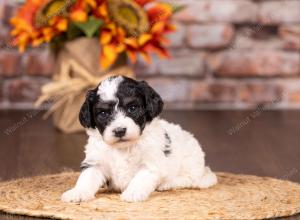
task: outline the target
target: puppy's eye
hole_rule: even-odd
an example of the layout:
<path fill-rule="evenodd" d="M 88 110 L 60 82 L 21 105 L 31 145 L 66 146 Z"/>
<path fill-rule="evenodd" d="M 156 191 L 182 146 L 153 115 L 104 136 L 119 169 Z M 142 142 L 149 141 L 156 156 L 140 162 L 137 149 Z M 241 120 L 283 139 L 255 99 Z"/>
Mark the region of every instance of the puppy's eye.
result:
<path fill-rule="evenodd" d="M 136 112 L 137 108 L 138 110 L 138 106 L 134 105 L 130 105 L 132 106 L 129 106 L 127 110 L 129 113 L 133 113 Z"/>
<path fill-rule="evenodd" d="M 102 111 L 97 115 L 101 118 L 104 119 L 109 117 L 110 116 L 110 112 L 106 111 Z"/>

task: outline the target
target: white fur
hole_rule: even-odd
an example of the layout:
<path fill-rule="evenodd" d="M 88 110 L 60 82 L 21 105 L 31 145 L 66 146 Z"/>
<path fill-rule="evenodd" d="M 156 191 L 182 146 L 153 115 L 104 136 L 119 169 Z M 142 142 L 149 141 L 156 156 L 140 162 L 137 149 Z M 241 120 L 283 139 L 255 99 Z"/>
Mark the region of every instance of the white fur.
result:
<path fill-rule="evenodd" d="M 101 81 L 103 82 L 99 85 L 97 93 L 101 98 L 101 99 L 105 101 L 110 100 L 115 100 L 117 99 L 115 96 L 116 93 L 119 85 L 123 80 L 124 79 L 120 76 L 117 77 L 108 79 Z"/>
<path fill-rule="evenodd" d="M 110 125 L 108 125 L 103 134 L 103 140 L 107 143 L 111 145 L 114 145 L 114 147 L 128 147 L 130 146 L 139 138 L 140 134 L 140 128 L 130 117 L 126 117 L 124 113 L 120 111 L 117 111 L 115 118 Z M 115 129 L 119 127 L 126 128 L 126 135 L 122 138 L 128 141 L 124 142 L 118 143 L 119 139 L 115 137 L 113 131 Z"/>
<path fill-rule="evenodd" d="M 217 183 L 217 176 L 207 167 L 205 167 L 204 154 L 197 140 L 189 133 L 183 130 L 180 126 L 169 123 L 159 118 L 155 118 L 152 122 L 147 125 L 138 140 L 125 148 L 118 148 L 108 145 L 103 139 L 100 133 L 95 129 L 89 129 L 87 132 L 89 137 L 85 152 L 87 156 L 83 162 L 91 166 L 82 172 L 74 188 L 62 195 L 62 201 L 75 202 L 88 200 L 93 198 L 99 187 L 103 186 L 105 178 L 111 181 L 111 189 L 122 192 L 121 199 L 125 201 L 132 202 L 142 201 L 146 200 L 153 191 L 158 190 L 160 191 L 165 190 L 181 188 L 207 188 Z M 169 134 L 171 141 L 170 148 L 171 152 L 167 157 L 163 151 L 166 145 L 166 140 L 165 133 Z"/>

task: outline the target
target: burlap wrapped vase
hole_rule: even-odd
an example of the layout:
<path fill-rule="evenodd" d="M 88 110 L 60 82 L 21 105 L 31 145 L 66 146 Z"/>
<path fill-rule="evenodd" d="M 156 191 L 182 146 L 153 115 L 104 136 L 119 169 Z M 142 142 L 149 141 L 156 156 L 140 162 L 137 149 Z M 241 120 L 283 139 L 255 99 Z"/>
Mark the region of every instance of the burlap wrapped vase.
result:
<path fill-rule="evenodd" d="M 84 101 L 87 90 L 93 88 L 99 84 L 99 82 L 108 77 L 114 75 L 125 75 L 129 77 L 133 77 L 133 71 L 128 65 L 119 66 L 109 71 L 105 71 L 100 68 L 99 61 L 100 47 L 98 39 L 88 38 L 80 38 L 66 43 L 63 49 L 61 49 L 56 58 L 56 67 L 52 82 L 49 83 L 43 86 L 41 90 L 41 95 L 35 105 L 40 107 L 43 103 L 47 102 L 51 103 L 51 107 L 45 115 L 47 118 L 51 113 L 53 116 L 53 121 L 55 126 L 60 130 L 66 133 L 70 133 L 74 132 L 83 131 L 83 127 L 80 125 L 78 117 L 79 111 L 81 106 Z"/>

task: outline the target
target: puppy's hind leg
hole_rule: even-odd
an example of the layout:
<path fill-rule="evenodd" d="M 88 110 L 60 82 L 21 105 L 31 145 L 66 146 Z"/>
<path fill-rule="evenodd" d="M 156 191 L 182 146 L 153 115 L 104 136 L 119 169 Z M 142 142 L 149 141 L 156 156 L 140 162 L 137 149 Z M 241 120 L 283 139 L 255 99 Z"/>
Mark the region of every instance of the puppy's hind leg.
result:
<path fill-rule="evenodd" d="M 177 176 L 177 177 L 160 185 L 159 186 L 157 189 L 159 191 L 164 191 L 174 189 L 190 188 L 194 188 L 193 186 L 193 182 L 191 178 L 190 177 L 182 176 Z"/>
<path fill-rule="evenodd" d="M 206 166 L 204 170 L 204 172 L 200 179 L 196 181 L 196 185 L 200 188 L 207 188 L 212 186 L 216 184 L 217 182 L 217 178 L 216 174 L 212 172 L 210 168 Z"/>

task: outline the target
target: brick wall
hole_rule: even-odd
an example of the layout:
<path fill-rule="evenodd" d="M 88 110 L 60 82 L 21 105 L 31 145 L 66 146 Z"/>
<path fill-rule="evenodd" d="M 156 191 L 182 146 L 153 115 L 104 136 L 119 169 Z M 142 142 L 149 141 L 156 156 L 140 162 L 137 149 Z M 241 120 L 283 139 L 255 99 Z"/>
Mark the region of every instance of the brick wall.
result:
<path fill-rule="evenodd" d="M 263 102 L 274 108 L 280 107 L 289 108 L 300 107 L 300 0 L 175 0 L 171 0 L 180 4 L 184 4 L 188 7 L 174 18 L 179 30 L 170 36 L 171 42 L 170 49 L 173 59 L 167 61 L 158 59 L 154 57 L 151 65 L 147 66 L 141 62 L 135 67 L 138 77 L 148 80 L 159 92 L 168 104 L 169 108 L 252 108 Z M 15 11 L 15 6 L 2 4 L 0 8 L 0 107 L 9 108 L 30 108 L 38 95 L 40 86 L 50 80 L 53 71 L 54 59 L 45 48 L 32 49 L 21 55 L 7 43 L 9 30 L 7 18 Z"/>

